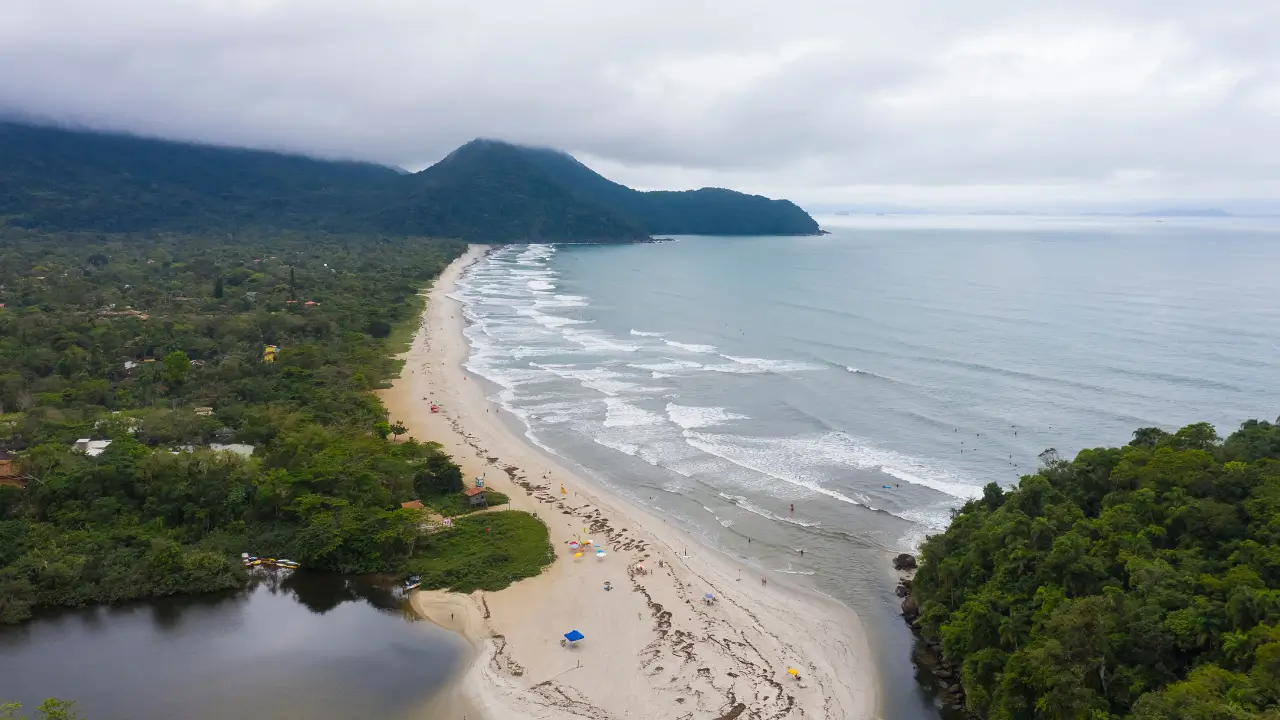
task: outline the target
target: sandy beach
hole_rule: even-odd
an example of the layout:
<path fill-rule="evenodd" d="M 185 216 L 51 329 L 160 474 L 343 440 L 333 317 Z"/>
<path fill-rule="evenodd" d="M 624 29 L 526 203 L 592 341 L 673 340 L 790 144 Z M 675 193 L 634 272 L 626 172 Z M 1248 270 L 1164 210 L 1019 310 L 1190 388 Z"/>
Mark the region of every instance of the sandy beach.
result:
<path fill-rule="evenodd" d="M 446 297 L 465 268 L 484 256 L 484 246 L 473 246 L 436 280 L 400 379 L 380 394 L 393 420 L 403 421 L 412 437 L 444 444 L 470 479 L 483 474 L 488 486 L 510 495 L 513 508 L 534 513 L 546 522 L 559 557 L 543 574 L 496 593 L 455 594 L 419 591 L 411 600 L 417 613 L 462 635 L 476 649 L 473 661 L 430 717 L 537 718 L 876 718 L 879 712 L 878 686 L 867 640 L 856 614 L 837 602 L 771 577 L 765 585 L 759 572 L 701 545 L 678 529 L 575 474 L 569 464 L 544 453 L 518 433 L 462 365 L 469 353 L 461 304 Z M 566 543 L 584 535 L 604 547 L 608 557 L 573 557 Z M 586 639 L 569 648 L 561 645 L 563 634 L 576 628 Z M 800 671 L 798 680 L 787 674 L 788 667 Z M 430 413 L 431 402 L 440 404 L 440 413 Z"/>

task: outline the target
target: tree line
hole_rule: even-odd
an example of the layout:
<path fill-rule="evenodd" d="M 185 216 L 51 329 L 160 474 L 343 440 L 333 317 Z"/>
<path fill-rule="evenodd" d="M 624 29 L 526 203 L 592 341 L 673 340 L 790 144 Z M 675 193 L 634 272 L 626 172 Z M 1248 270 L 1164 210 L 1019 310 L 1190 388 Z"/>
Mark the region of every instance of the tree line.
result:
<path fill-rule="evenodd" d="M 1223 440 L 1209 424 L 1193 424 L 1171 434 L 1155 428 L 1138 429 L 1127 447 L 1086 449 L 1068 462 L 1051 450 L 1042 455 L 1043 467 L 1007 492 L 993 483 L 955 514 L 948 529 L 922 544 L 920 569 L 911 583 L 911 596 L 919 610 L 916 627 L 959 672 L 967 709 L 973 716 L 1003 720 L 1061 719 L 1132 720 L 1276 720 L 1280 710 L 1280 425 L 1251 419 Z"/>
<path fill-rule="evenodd" d="M 413 555 L 440 555 L 423 529 L 423 510 L 401 509 L 401 502 L 447 495 L 462 489 L 462 472 L 437 443 L 395 440 L 383 406 L 371 392 L 399 372 L 389 337 L 397 324 L 416 322 L 420 290 L 466 247 L 458 242 L 420 238 L 274 233 L 140 235 L 48 234 L 0 225 L 0 450 L 10 457 L 17 483 L 0 484 L 0 622 L 19 622 L 40 608 L 239 587 L 245 578 L 240 552 L 295 559 L 308 568 L 348 572 L 404 572 Z M 81 438 L 111 442 L 95 456 L 72 447 Z M 272 363 L 265 360 L 268 346 L 279 348 Z"/>

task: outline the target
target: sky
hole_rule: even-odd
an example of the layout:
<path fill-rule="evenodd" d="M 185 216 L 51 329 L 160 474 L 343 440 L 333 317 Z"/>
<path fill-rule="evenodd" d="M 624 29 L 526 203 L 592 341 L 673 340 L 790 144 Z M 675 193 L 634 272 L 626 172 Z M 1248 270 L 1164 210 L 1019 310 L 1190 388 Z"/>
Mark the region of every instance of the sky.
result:
<path fill-rule="evenodd" d="M 1076 0 L 1072 2 L 788 0 L 466 0 L 3 0 L 0 4 L 0 112 L 148 135 L 369 160 L 418 170 L 474 136 L 562 148 L 613 179 L 641 188 L 679 189 L 713 185 L 790 198 L 806 206 L 875 205 L 1009 207 L 1280 199 L 1280 1 Z"/>

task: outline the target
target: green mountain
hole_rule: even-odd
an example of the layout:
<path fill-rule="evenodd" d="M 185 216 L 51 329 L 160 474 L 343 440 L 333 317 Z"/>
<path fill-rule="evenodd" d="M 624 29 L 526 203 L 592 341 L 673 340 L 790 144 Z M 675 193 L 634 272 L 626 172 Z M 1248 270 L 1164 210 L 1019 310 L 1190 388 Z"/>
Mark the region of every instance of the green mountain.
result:
<path fill-rule="evenodd" d="M 416 174 L 369 163 L 330 161 L 279 153 L 192 144 L 14 123 L 0 123 L 0 223 L 48 231 L 150 232 L 155 231 L 228 231 L 246 228 L 455 237 L 478 242 L 561 241 L 623 241 L 643 239 L 654 233 L 745 234 L 812 234 L 819 231 L 816 222 L 793 203 L 712 188 L 683 192 L 639 192 L 607 180 L 564 153 L 483 139 L 467 143 L 435 165 Z"/>
<path fill-rule="evenodd" d="M 607 207 L 653 234 L 754 235 L 776 235 L 817 234 L 820 230 L 818 224 L 803 210 L 788 200 L 776 200 L 719 188 L 706 188 L 688 191 L 657 191 L 641 192 L 608 180 L 566 153 L 545 148 L 515 148 L 546 173 L 548 178 L 585 200 Z"/>

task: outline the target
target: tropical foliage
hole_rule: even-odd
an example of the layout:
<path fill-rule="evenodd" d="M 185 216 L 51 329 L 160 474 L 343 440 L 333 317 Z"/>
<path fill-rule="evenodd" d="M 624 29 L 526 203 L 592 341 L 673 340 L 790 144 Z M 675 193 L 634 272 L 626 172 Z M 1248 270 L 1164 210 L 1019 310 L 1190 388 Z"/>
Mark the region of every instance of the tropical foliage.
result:
<path fill-rule="evenodd" d="M 82 717 L 74 711 L 74 702 L 50 698 L 42 702 L 36 709 L 34 720 L 78 720 Z M 26 716 L 21 714 L 22 705 L 18 703 L 0 703 L 0 720 L 26 720 Z"/>
<path fill-rule="evenodd" d="M 0 227 L 0 449 L 10 453 L 21 481 L 0 486 L 0 622 L 20 622 L 36 608 L 238 587 L 244 582 L 240 553 L 293 558 L 309 568 L 349 572 L 403 572 L 411 555 L 433 551 L 424 511 L 400 508 L 411 498 L 439 505 L 462 489 L 462 472 L 437 444 L 402 438 L 373 393 L 400 369 L 388 347 L 399 326 L 416 323 L 419 293 L 464 246 L 459 243 L 410 238 L 280 235 L 248 237 L 56 235 Z M 111 442 L 96 456 L 72 448 L 80 438 Z"/>
<path fill-rule="evenodd" d="M 976 716 L 1004 720 L 1090 718 L 1237 720 L 1280 718 L 1280 445 L 1280 425 L 1250 420 L 1223 442 L 1208 424 L 1191 425 L 1171 434 L 1152 428 L 1139 429 L 1127 447 L 1084 450 L 1069 462 L 1046 450 L 1043 468 L 1007 493 L 993 483 L 956 513 L 947 531 L 926 541 L 911 593 L 921 612 L 916 624 L 926 637 L 939 643 L 945 659 L 960 670 L 968 710 Z"/>

